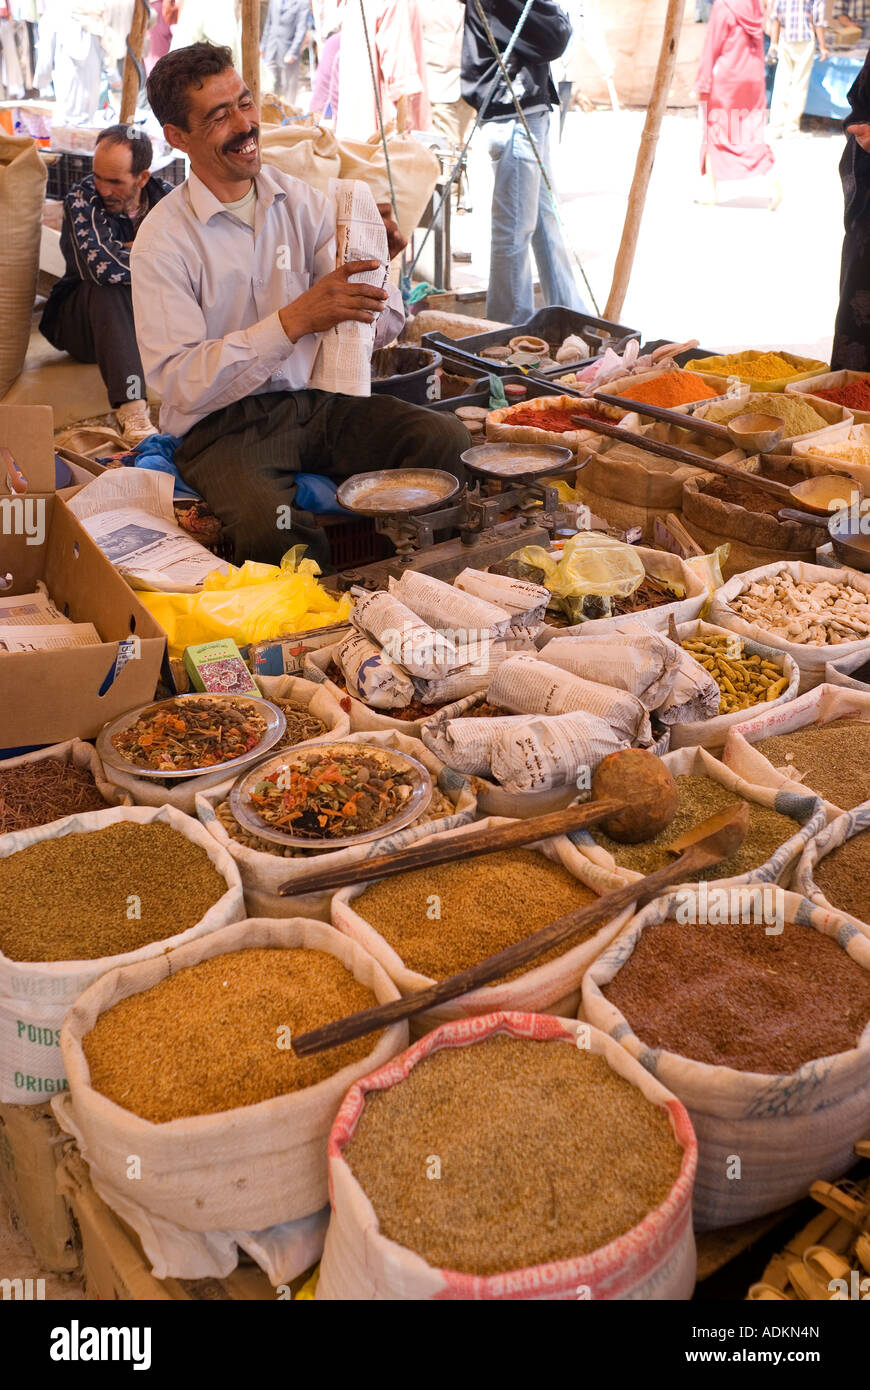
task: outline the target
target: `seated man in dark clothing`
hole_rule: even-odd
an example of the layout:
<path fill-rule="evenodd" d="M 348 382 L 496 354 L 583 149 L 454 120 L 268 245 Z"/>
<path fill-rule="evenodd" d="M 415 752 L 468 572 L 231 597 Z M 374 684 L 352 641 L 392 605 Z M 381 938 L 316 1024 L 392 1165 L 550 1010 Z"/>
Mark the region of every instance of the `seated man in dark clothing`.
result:
<path fill-rule="evenodd" d="M 53 286 L 39 328 L 48 341 L 81 362 L 98 364 L 125 440 L 133 446 L 153 430 L 147 411 L 143 370 L 136 341 L 131 294 L 130 249 L 140 225 L 152 207 L 172 189 L 168 183 L 149 174 L 153 148 L 147 135 L 133 126 L 113 125 L 99 134 L 91 173 L 69 191 L 65 199 L 61 244 L 67 273 Z"/>

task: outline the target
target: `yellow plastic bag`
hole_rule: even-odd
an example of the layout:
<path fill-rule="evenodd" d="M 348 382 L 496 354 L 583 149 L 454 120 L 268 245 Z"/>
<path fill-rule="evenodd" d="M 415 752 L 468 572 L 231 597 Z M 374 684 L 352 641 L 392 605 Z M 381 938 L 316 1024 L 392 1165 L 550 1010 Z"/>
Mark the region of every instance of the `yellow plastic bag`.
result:
<path fill-rule="evenodd" d="M 542 577 L 535 579 L 549 589 L 558 608 L 575 623 L 584 620 L 584 599 L 594 595 L 606 600 L 630 595 L 646 577 L 643 561 L 634 547 L 602 533 L 583 531 L 568 539 L 563 546 L 561 556 L 548 552 L 539 546 L 525 546 L 509 558 L 521 562 L 520 577 L 534 577 L 525 567 L 539 571 Z M 607 616 L 604 612 L 595 616 Z"/>
<path fill-rule="evenodd" d="M 186 646 L 231 637 L 239 646 L 347 620 L 351 605 L 350 595 L 334 596 L 317 581 L 321 570 L 314 561 L 301 558 L 305 547 L 300 545 L 287 552 L 280 567 L 249 561 L 225 574 L 214 571 L 207 576 L 201 590 L 194 594 L 164 593 L 150 590 L 140 591 L 138 596 L 167 634 L 171 657 L 181 657 Z"/>

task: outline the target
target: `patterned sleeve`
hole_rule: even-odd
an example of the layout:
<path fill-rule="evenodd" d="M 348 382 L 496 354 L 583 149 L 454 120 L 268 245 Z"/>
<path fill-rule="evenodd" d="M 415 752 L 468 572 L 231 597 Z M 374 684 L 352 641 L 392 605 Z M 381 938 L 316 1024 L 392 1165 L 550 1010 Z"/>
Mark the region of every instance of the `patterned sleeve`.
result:
<path fill-rule="evenodd" d="M 70 233 L 77 269 L 82 279 L 101 284 L 130 283 L 129 250 L 115 238 L 105 209 L 95 190 L 89 189 L 86 184 L 81 184 L 70 190 L 65 200 L 64 214 Z"/>
<path fill-rule="evenodd" d="M 826 23 L 826 0 L 814 0 L 813 11 L 813 25 L 816 27 L 823 27 Z"/>

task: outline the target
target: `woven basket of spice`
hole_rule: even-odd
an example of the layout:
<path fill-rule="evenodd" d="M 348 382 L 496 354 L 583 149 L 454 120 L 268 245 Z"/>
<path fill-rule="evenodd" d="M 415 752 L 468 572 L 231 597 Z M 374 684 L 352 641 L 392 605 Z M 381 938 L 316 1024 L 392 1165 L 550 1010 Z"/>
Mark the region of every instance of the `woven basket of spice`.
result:
<path fill-rule="evenodd" d="M 101 809 L 109 805 L 131 805 L 130 796 L 111 785 L 107 772 L 93 745 L 74 739 L 14 758 L 0 761 L 0 835 L 49 823 L 68 815 Z"/>
<path fill-rule="evenodd" d="M 339 866 L 371 856 L 372 842 L 334 850 L 321 851 L 286 848 L 246 832 L 234 819 L 227 796 L 214 788 L 197 795 L 196 807 L 199 819 L 215 841 L 233 857 L 240 870 L 248 914 L 260 917 L 284 917 L 298 914 L 329 921 L 330 892 L 298 896 L 280 896 L 280 886 L 310 865 L 314 855 L 324 867 Z M 419 741 L 391 731 L 349 734 L 346 743 L 374 745 L 403 752 L 423 763 L 432 777 L 434 786 L 433 798 L 425 812 L 410 826 L 376 842 L 380 852 L 401 848 L 417 840 L 469 822 L 477 815 L 476 794 L 471 780 L 451 770 Z"/>
<path fill-rule="evenodd" d="M 839 914 L 823 910 L 797 893 L 748 886 L 722 894 L 719 886 L 672 891 L 643 908 L 583 976 L 582 1017 L 618 1041 L 685 1104 L 698 1136 L 699 1158 L 694 1201 L 695 1228 L 706 1230 L 743 1223 L 801 1199 L 814 1178 L 839 1178 L 854 1162 L 853 1145 L 865 1134 L 870 1103 L 870 941 Z"/>
<path fill-rule="evenodd" d="M 593 903 L 599 895 L 625 886 L 626 875 L 604 871 L 580 854 L 567 837 L 558 837 L 533 848 L 507 851 L 396 875 L 370 885 L 359 885 L 337 891 L 331 902 L 331 923 L 358 941 L 384 968 L 404 996 L 472 966 L 573 910 Z M 412 1018 L 411 1035 L 418 1036 L 449 1020 L 501 1010 L 517 1010 L 573 1017 L 579 1007 L 581 974 L 633 914 L 631 906 L 610 921 L 577 938 L 503 980 Z M 479 829 L 503 823 L 495 817 L 476 823 Z"/>
<path fill-rule="evenodd" d="M 807 843 L 825 825 L 825 811 L 815 793 L 751 785 L 701 747 L 687 747 L 666 755 L 663 760 L 677 782 L 678 808 L 670 824 L 651 840 L 632 845 L 618 844 L 597 827 L 576 832 L 572 837 L 580 850 L 605 869 L 622 868 L 630 875 L 640 878 L 674 860 L 669 843 L 712 815 L 744 800 L 750 804 L 750 820 L 746 837 L 735 855 L 703 872 L 699 878 L 716 880 L 719 885 L 786 882 Z"/>
<path fill-rule="evenodd" d="M 210 933 L 244 916 L 241 876 L 232 857 L 193 819 L 167 806 L 159 808 L 120 807 L 74 815 L 50 824 L 0 837 L 0 1101 L 35 1105 L 66 1085 L 58 1043 L 59 1027 L 69 1006 L 90 983 L 120 965 L 161 955 L 168 947 Z"/>
<path fill-rule="evenodd" d="M 677 1300 L 691 1297 L 697 1262 L 690 1218 L 697 1143 L 683 1106 L 622 1048 L 596 1030 L 566 1019 L 510 1011 L 448 1023 L 421 1039 L 392 1063 L 352 1086 L 329 1135 L 331 1215 L 316 1296 L 317 1300 Z"/>
<path fill-rule="evenodd" d="M 807 845 L 794 872 L 792 887 L 820 907 L 840 915 L 853 924 L 870 940 L 870 799 L 836 818 Z"/>
<path fill-rule="evenodd" d="M 236 1232 L 252 1232 L 251 1249 L 276 1283 L 293 1277 L 318 1259 L 324 1223 L 319 1216 L 328 1199 L 326 1153 L 329 1130 L 348 1087 L 373 1067 L 382 1066 L 407 1044 L 405 1021 L 312 1058 L 297 1059 L 289 1043 L 293 1036 L 359 1010 L 396 999 L 398 991 L 377 963 L 352 940 L 322 923 L 294 917 L 283 921 L 249 919 L 96 981 L 77 1001 L 64 1022 L 61 1044 L 70 1092 L 55 1099 L 58 1122 L 78 1140 L 98 1194 L 136 1230 L 157 1277 L 201 1278 L 228 1274 L 237 1261 Z M 141 1179 L 133 1186 L 127 1177 L 130 1153 L 141 1158 Z M 254 1240 L 253 1234 L 291 1223 L 291 1227 Z"/>

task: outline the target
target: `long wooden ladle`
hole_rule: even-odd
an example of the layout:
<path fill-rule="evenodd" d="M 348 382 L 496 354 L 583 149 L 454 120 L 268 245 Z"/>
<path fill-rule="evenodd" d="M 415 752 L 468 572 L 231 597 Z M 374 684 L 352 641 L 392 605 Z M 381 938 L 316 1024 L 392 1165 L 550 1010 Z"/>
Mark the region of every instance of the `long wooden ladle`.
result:
<path fill-rule="evenodd" d="M 311 1056 L 420 1013 L 489 984 L 575 936 L 609 919 L 631 904 L 648 902 L 673 884 L 685 882 L 735 853 L 745 838 L 749 822 L 749 803 L 743 802 L 704 821 L 691 832 L 676 842 L 687 846 L 675 861 L 636 882 L 602 896 L 597 902 L 567 914 L 522 941 L 441 982 L 384 1005 L 373 1007 L 293 1038 L 292 1049 L 297 1056 Z"/>

